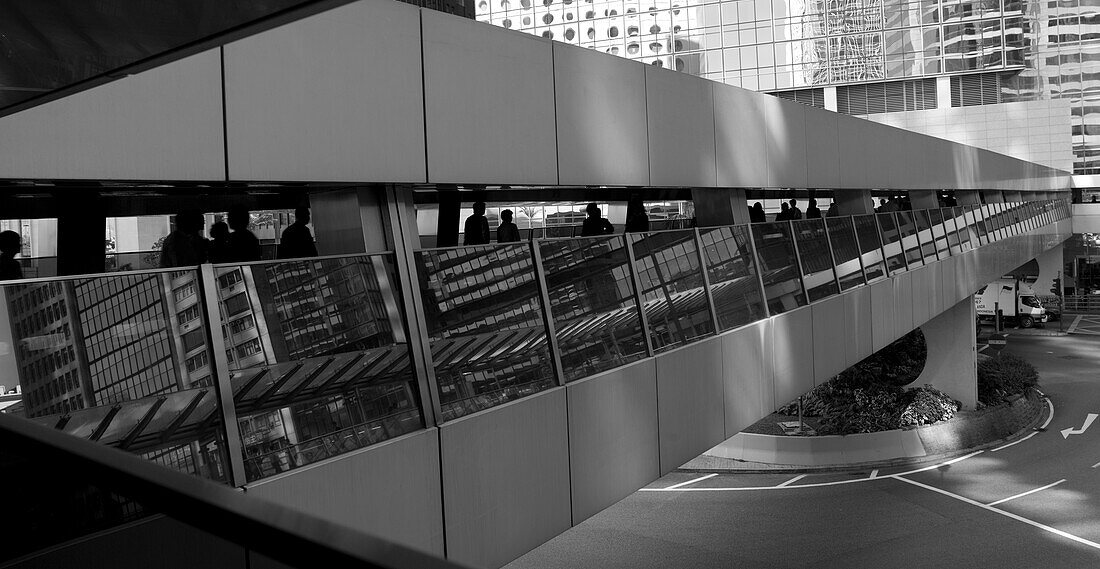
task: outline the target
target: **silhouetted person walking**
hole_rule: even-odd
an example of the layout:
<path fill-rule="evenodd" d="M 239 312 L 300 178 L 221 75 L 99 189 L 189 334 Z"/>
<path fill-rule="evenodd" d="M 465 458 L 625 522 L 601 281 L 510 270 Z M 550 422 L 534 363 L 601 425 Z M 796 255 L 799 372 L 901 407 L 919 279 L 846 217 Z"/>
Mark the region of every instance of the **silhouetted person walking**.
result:
<path fill-rule="evenodd" d="M 490 243 L 490 230 L 488 222 L 484 214 L 487 205 L 484 202 L 478 201 L 473 204 L 473 214 L 465 220 L 463 245 L 482 245 Z"/>
<path fill-rule="evenodd" d="M 245 207 L 235 206 L 228 211 L 228 225 L 233 230 L 228 239 L 228 257 L 230 262 L 245 262 L 262 260 L 262 250 L 258 239 L 248 228 L 250 221 L 250 213 Z"/>
<path fill-rule="evenodd" d="M 229 261 L 229 237 L 230 233 L 228 225 L 223 220 L 212 224 L 210 231 L 211 239 L 209 243 L 208 254 L 208 260 L 212 263 L 224 263 Z"/>
<path fill-rule="evenodd" d="M 497 243 L 517 242 L 521 240 L 518 228 L 513 221 L 513 213 L 510 209 L 506 209 L 501 212 L 501 221 L 497 231 Z"/>
<path fill-rule="evenodd" d="M 781 208 L 779 214 L 778 212 L 775 218 L 775 221 L 786 221 L 791 219 L 790 208 L 789 204 L 786 202 L 781 202 Z"/>
<path fill-rule="evenodd" d="M 318 254 L 313 236 L 307 225 L 311 219 L 309 207 L 300 207 L 295 210 L 295 222 L 286 228 L 282 233 L 278 252 L 278 258 L 282 259 L 306 257 L 314 257 Z"/>
<path fill-rule="evenodd" d="M 23 279 L 21 264 L 13 258 L 21 251 L 21 238 L 19 234 L 13 231 L 7 230 L 0 233 L 0 280 L 8 280 Z"/>
<path fill-rule="evenodd" d="M 837 202 L 833 201 L 831 204 L 826 214 L 827 217 L 836 217 L 839 215 L 838 206 Z"/>
<path fill-rule="evenodd" d="M 749 211 L 750 222 L 755 223 L 762 222 L 766 222 L 766 215 L 761 203 L 756 201 Z"/>
<path fill-rule="evenodd" d="M 809 198 L 809 204 L 805 213 L 806 219 L 812 219 L 821 218 L 822 216 L 821 212 L 817 205 L 817 202 L 815 198 Z"/>
<path fill-rule="evenodd" d="M 602 213 L 596 203 L 591 203 L 585 208 L 588 216 L 583 222 L 581 236 L 591 236 L 608 235 L 614 233 L 614 229 L 611 223 L 606 219 L 602 217 Z"/>
<path fill-rule="evenodd" d="M 789 219 L 794 220 L 799 220 L 803 218 L 803 214 L 802 210 L 797 207 L 797 201 L 793 198 L 789 200 L 790 208 Z"/>
<path fill-rule="evenodd" d="M 208 241 L 200 235 L 205 222 L 202 212 L 191 210 L 185 210 L 176 214 L 175 229 L 164 240 L 161 253 L 160 266 L 165 268 L 172 267 L 182 267 L 198 265 L 207 261 Z"/>
<path fill-rule="evenodd" d="M 634 232 L 648 232 L 650 227 L 648 215 L 645 209 L 643 200 L 637 195 L 632 195 L 628 203 L 625 225 L 625 232 L 629 233 Z"/>

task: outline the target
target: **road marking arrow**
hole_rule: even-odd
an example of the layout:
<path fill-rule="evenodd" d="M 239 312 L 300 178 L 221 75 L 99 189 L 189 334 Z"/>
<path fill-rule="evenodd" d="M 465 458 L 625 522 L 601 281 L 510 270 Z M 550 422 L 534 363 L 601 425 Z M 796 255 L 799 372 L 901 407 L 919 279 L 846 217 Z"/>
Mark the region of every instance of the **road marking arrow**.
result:
<path fill-rule="evenodd" d="M 1075 435 L 1079 434 L 1083 434 L 1098 417 L 1098 415 L 1094 413 L 1089 413 L 1084 423 L 1080 429 L 1067 428 L 1062 430 L 1061 433 L 1066 440 L 1071 433 Z"/>

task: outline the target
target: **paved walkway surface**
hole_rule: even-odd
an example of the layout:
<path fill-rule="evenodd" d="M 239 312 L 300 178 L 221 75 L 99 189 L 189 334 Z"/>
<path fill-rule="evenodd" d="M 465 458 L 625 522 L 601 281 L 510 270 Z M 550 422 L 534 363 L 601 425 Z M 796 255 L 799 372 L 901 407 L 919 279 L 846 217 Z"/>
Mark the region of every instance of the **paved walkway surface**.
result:
<path fill-rule="evenodd" d="M 759 567 L 763 568 L 880 567 L 950 568 L 969 567 L 1100 567 L 1100 427 L 1093 423 L 1100 411 L 1100 338 L 1089 335 L 1055 337 L 1022 335 L 1010 341 L 1007 350 L 1025 357 L 1038 368 L 1053 410 L 1045 429 L 998 446 L 927 464 L 866 468 L 835 472 L 673 472 L 513 562 L 511 568 L 578 568 Z"/>
<path fill-rule="evenodd" d="M 1067 324 L 1066 329 L 1069 334 L 1100 335 L 1100 315 L 1080 315 L 1066 314 L 1066 320 Z"/>

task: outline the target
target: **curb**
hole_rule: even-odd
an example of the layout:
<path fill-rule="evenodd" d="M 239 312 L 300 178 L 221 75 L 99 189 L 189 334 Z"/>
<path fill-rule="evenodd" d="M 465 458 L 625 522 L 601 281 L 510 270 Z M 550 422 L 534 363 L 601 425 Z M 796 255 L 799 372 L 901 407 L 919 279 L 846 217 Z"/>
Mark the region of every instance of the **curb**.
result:
<path fill-rule="evenodd" d="M 733 468 L 711 467 L 689 468 L 679 468 L 675 471 L 695 473 L 727 473 L 761 474 L 778 473 L 803 474 L 843 472 L 906 466 L 914 466 L 940 462 L 982 450 L 998 447 L 1019 440 L 1036 430 L 1050 413 L 1050 407 L 1044 404 L 1041 411 L 1033 421 L 1010 436 L 967 448 L 916 458 L 900 458 L 878 461 L 833 465 L 813 466 L 754 463 L 732 459 L 727 460 L 748 465 L 758 465 L 762 467 Z M 1048 397 L 1037 390 L 1040 401 L 1046 402 Z"/>

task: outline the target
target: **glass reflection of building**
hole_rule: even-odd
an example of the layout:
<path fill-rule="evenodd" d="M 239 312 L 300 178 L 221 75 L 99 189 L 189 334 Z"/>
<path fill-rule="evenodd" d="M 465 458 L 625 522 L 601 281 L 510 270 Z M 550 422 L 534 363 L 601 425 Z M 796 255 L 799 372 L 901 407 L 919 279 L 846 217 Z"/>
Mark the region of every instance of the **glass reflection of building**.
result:
<path fill-rule="evenodd" d="M 477 0 L 477 20 L 672 69 L 854 115 L 870 115 L 1020 102 L 1063 100 L 1066 105 L 1048 105 L 1061 137 L 1069 136 L 1062 127 L 1071 129 L 1074 174 L 1100 174 L 1100 104 L 1100 18 L 1091 4 L 1077 0 L 913 0 L 735 0 L 715 2 L 697 0 Z M 1021 144 L 993 144 L 992 150 L 1011 152 Z M 1052 165 L 1070 167 L 1068 154 Z M 969 138 L 963 142 L 983 145 L 981 140 Z M 916 126 L 889 122 L 907 128 L 923 129 Z M 951 138 L 951 133 L 928 133 Z"/>

